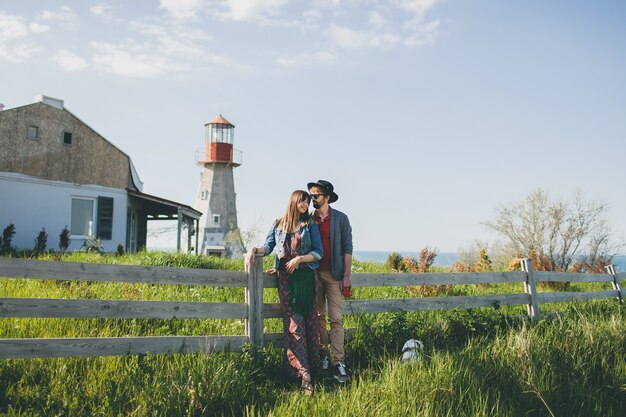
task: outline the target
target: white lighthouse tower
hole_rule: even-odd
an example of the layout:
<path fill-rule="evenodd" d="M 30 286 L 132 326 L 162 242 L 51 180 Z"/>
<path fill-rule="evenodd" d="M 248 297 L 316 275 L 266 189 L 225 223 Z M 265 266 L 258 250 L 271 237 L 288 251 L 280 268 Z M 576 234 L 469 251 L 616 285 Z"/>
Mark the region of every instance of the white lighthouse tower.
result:
<path fill-rule="evenodd" d="M 233 149 L 234 130 L 235 126 L 220 115 L 205 125 L 205 147 L 196 153 L 196 163 L 203 167 L 196 199 L 195 208 L 203 213 L 199 224 L 200 254 L 228 257 L 237 257 L 242 256 L 245 249 L 242 243 L 237 222 L 236 197 L 234 186 L 233 168 L 241 166 L 241 152 Z"/>

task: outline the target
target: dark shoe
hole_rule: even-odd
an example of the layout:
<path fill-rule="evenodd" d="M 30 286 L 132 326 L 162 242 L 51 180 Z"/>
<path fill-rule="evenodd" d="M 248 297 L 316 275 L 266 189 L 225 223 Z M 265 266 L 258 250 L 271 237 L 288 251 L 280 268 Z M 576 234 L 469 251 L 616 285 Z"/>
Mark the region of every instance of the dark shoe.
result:
<path fill-rule="evenodd" d="M 345 383 L 349 381 L 350 379 L 346 365 L 342 362 L 341 362 L 334 366 L 334 378 L 340 383 Z"/>
<path fill-rule="evenodd" d="M 301 384 L 301 388 L 304 395 L 312 397 L 314 394 L 314 389 L 313 384 L 312 384 L 310 375 L 304 375 L 302 378 Z"/>
<path fill-rule="evenodd" d="M 323 355 L 318 363 L 318 369 L 322 372 L 328 372 L 330 369 L 330 359 L 328 355 Z"/>

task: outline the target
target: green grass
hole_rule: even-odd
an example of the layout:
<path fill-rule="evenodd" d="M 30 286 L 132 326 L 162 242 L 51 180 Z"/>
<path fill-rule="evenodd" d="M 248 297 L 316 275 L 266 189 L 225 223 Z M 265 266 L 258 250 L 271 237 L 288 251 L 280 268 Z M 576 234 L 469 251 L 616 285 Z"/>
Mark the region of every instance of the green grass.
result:
<path fill-rule="evenodd" d="M 623 306 L 612 299 L 591 302 L 542 304 L 542 311 L 560 311 L 560 316 L 532 325 L 524 318 L 525 306 L 347 316 L 346 323 L 355 330 L 346 345 L 347 361 L 355 373 L 353 383 L 341 388 L 327 378 L 317 379 L 314 399 L 304 398 L 297 388 L 284 380 L 282 348 L 266 348 L 257 362 L 249 352 L 178 355 L 144 355 L 108 357 L 0 360 L 0 416 L 211 416 L 216 415 L 267 416 L 626 416 L 626 319 Z M 0 338 L 157 335 L 243 334 L 243 320 L 69 319 L 0 319 Z M 243 289 L 232 288 L 8 279 L 0 279 L 0 295 L 14 297 L 136 299 L 243 302 Z M 63 261 L 134 264 L 242 270 L 242 261 L 149 252 L 131 256 L 67 254 Z M 404 340 L 417 337 L 425 343 L 423 361 L 412 365 L 401 364 L 397 359 Z M 395 298 L 412 296 L 405 287 L 387 288 L 355 288 L 355 298 Z M 521 284 L 498 286 L 465 285 L 454 287 L 455 295 L 473 295 L 505 291 L 521 292 Z M 355 272 L 384 272 L 384 265 L 356 262 Z M 280 320 L 266 320 L 266 331 L 281 332 Z M 599 290 L 598 284 L 576 284 L 570 290 Z M 276 290 L 265 289 L 266 302 L 276 301 Z M 265 267 L 270 268 L 272 261 L 268 256 Z"/>

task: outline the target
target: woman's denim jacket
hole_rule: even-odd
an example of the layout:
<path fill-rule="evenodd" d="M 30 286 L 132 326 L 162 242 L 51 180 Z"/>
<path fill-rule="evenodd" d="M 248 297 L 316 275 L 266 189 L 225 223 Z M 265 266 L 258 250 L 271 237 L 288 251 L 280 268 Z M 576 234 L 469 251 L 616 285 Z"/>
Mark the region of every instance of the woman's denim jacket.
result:
<path fill-rule="evenodd" d="M 300 230 L 301 238 L 301 256 L 309 254 L 313 256 L 315 260 L 306 264 L 312 269 L 317 269 L 319 266 L 319 261 L 323 255 L 323 251 L 319 229 L 316 223 L 311 220 L 308 224 L 301 226 Z M 278 269 L 279 261 L 285 255 L 284 244 L 287 233 L 277 227 L 278 221 L 276 221 L 267 235 L 264 245 L 265 255 L 269 255 L 276 246 L 276 257 L 274 269 Z"/>

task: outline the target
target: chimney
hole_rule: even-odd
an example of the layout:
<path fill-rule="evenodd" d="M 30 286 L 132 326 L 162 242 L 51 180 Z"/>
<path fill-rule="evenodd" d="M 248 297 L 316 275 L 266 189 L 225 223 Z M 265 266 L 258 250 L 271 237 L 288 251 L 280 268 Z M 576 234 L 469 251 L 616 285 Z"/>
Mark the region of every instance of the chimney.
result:
<path fill-rule="evenodd" d="M 43 103 L 59 109 L 62 110 L 64 109 L 64 101 L 60 99 L 55 98 L 43 95 L 40 95 L 35 97 L 35 102 L 41 102 Z"/>

